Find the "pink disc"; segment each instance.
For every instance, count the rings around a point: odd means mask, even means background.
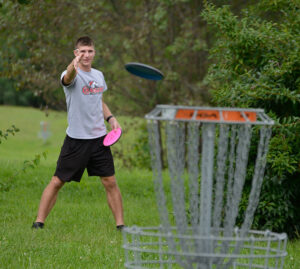
[[[116,128],[118,129],[115,129],[109,132],[106,136],[103,141],[103,145],[106,146],[110,146],[117,142],[121,136],[122,132],[121,128]]]

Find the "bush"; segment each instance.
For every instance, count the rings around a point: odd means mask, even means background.
[[[0,104],[8,105],[27,106],[39,107],[40,105],[44,105],[44,102],[41,97],[37,96],[35,96],[33,92],[26,89],[18,90],[17,89],[15,84],[12,80],[5,78],[1,78],[0,76]]]
[[[266,173],[262,190],[260,202],[252,228],[269,229],[277,231],[287,231],[292,237],[300,228],[300,118],[300,18],[299,5],[294,1],[282,0],[280,1],[262,1],[254,7],[244,10],[239,18],[232,13],[229,6],[218,8],[212,5],[207,5],[202,15],[209,25],[214,27],[217,41],[210,51],[210,57],[213,62],[205,80],[212,89],[212,96],[214,104],[220,106],[264,108],[267,114],[273,118],[276,123],[274,127],[268,155]]]
[[[151,167],[150,151],[148,141],[148,137],[147,124],[145,119],[136,117],[132,118],[126,117],[119,118],[122,128],[122,136],[119,142],[112,146],[112,150],[114,158],[118,165],[124,168],[129,169],[135,168],[150,169]]]

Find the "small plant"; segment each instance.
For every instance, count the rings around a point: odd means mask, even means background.
[[[45,151],[40,154],[36,154],[34,159],[30,160],[26,160],[23,162],[23,166],[20,170],[19,172],[26,172],[27,169],[30,168],[34,169],[35,168],[39,165],[42,157],[45,159],[47,158],[47,152]]]
[[[19,127],[18,129],[15,125],[12,125],[11,128],[9,128],[4,131],[0,130],[0,145],[2,142],[3,137],[6,141],[8,139],[6,138],[10,135],[16,135],[14,134],[20,131]]]

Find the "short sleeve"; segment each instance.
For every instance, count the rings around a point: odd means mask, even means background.
[[[71,83],[67,85],[63,83],[63,79],[64,75],[68,72],[67,71],[66,69],[61,75],[60,82],[61,86],[66,87],[64,88],[68,88],[74,85],[76,81],[76,77],[78,76],[75,77]]]
[[[102,72],[100,72],[101,77],[103,81],[103,92],[104,92],[108,89],[104,76]]]

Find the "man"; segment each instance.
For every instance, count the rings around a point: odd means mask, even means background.
[[[124,226],[122,200],[120,191],[116,182],[113,159],[110,148],[103,146],[103,140],[106,133],[105,120],[109,123],[112,129],[120,128],[119,123],[111,113],[107,105],[104,103],[102,95],[107,88],[103,73],[91,67],[95,54],[94,42],[89,37],[85,36],[77,40],[74,52],[75,57],[61,76],[61,83],[65,92],[68,116],[68,127],[66,131],[66,136],[57,164],[56,170],[50,182],[43,192],[41,199],[37,217],[31,228],[39,229],[44,227],[44,222],[54,205],[59,191],[66,182],[75,181],[80,182],[83,173],[86,167],[89,176],[99,176],[106,190],[107,200],[116,222],[117,229],[121,231]]]

